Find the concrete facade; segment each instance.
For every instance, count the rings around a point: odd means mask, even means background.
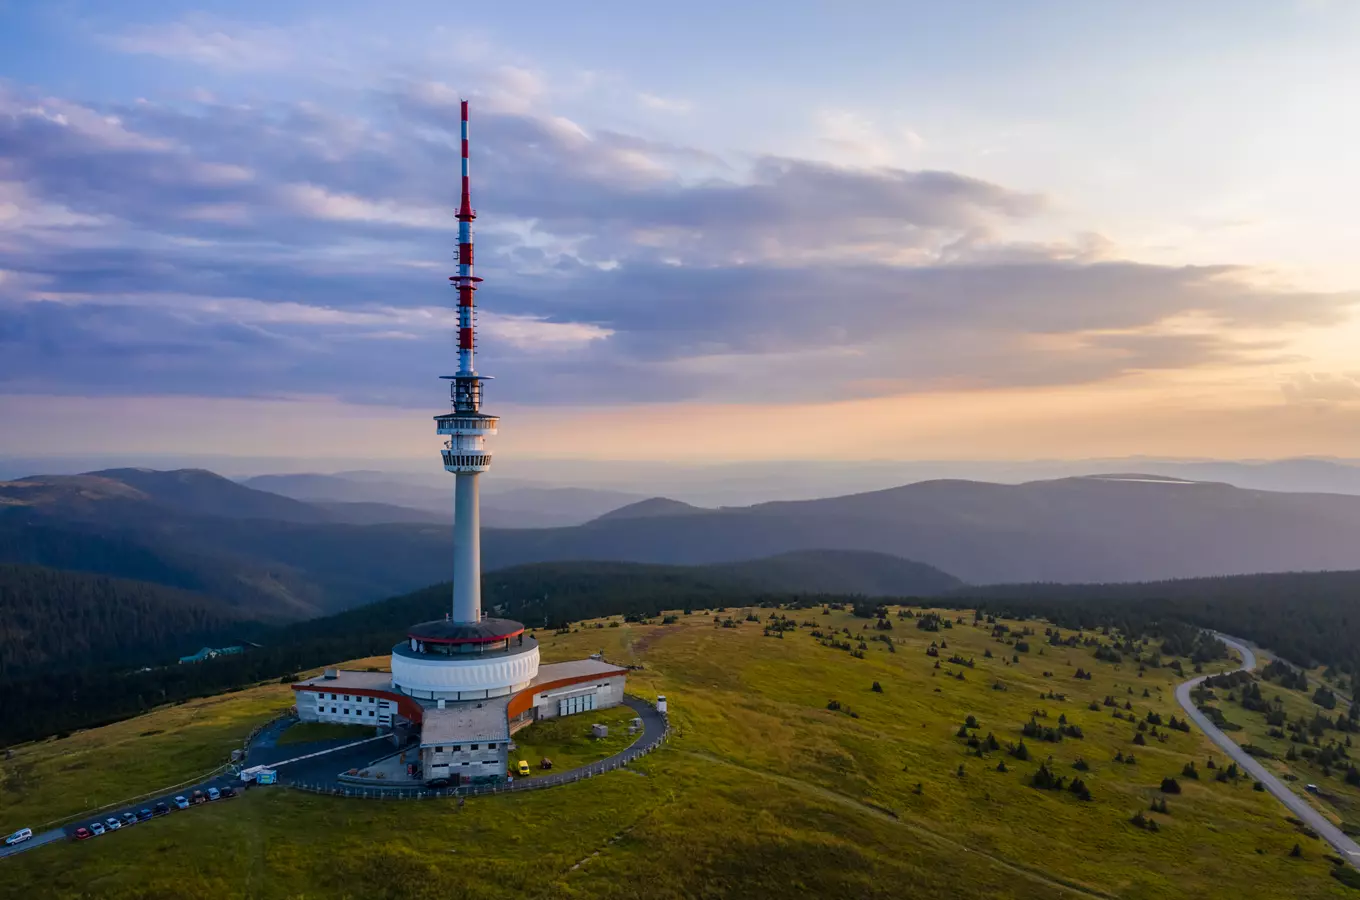
[[[540,665],[529,685],[511,695],[493,698],[457,701],[417,698],[395,687],[391,673],[327,670],[325,674],[293,685],[300,720],[371,726],[388,730],[404,722],[419,728],[419,772],[424,781],[447,778],[456,783],[480,782],[506,776],[510,763],[511,734],[533,722],[613,707],[623,702],[627,670],[595,659]]]

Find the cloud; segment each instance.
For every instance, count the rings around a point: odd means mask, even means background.
[[[182,21],[135,26],[105,38],[112,48],[127,53],[160,57],[232,72],[282,69],[292,63],[299,36],[286,29],[271,27],[256,27],[199,15]]]
[[[498,376],[493,393],[523,402],[708,399],[795,402],[929,390],[1090,383],[1139,372],[1278,363],[1290,328],[1334,324],[1358,298],[1266,284],[1241,266],[1173,267],[1130,263],[1096,233],[1046,243],[1012,236],[1045,216],[1046,198],[951,172],[839,166],[780,156],[728,160],[697,148],[582,124],[547,110],[542,78],[516,69],[487,80],[501,98],[473,107],[481,317],[479,367]],[[351,110],[303,103],[229,104],[205,95],[183,104],[91,104],[11,92],[0,99],[0,390],[121,394],[164,390],[235,397],[327,393],[375,403],[420,404],[452,359],[450,302],[457,158],[457,91],[436,81],[404,80],[356,97]]]
[[[682,99],[665,97],[641,91],[637,96],[639,103],[647,109],[670,113],[683,114],[688,113],[693,110],[693,105],[690,101]]]
[[[1328,408],[1345,405],[1349,406],[1360,400],[1360,374],[1350,373],[1296,373],[1280,378],[1280,388],[1288,404]]]

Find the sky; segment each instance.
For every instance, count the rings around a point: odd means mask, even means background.
[[[1148,454],[1205,457],[1355,456],[1360,442],[1360,373],[1351,351],[1360,336],[1360,169],[1354,163],[1360,119],[1349,113],[1360,81],[1360,4],[1335,0],[1202,0],[1198,2],[941,2],[623,3],[100,3],[0,1],[0,455],[225,456],[438,461],[431,417],[448,406],[441,375],[452,371],[459,97],[470,100],[479,311],[478,370],[491,377],[484,408],[503,417],[495,452],[522,458],[710,463],[767,460],[1056,459]]]

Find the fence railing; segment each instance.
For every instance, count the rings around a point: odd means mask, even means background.
[[[627,766],[632,762],[653,752],[669,740],[671,730],[668,716],[653,709],[652,713],[662,721],[661,732],[644,743],[637,743],[607,759],[564,772],[501,783],[470,785],[437,789],[418,787],[358,786],[331,783],[319,784],[292,781],[280,782],[283,787],[319,794],[341,797],[386,800],[422,800],[493,795],[542,789],[572,783],[606,774]]]

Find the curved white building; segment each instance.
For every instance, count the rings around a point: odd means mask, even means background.
[[[485,619],[476,624],[439,621],[424,623],[410,629],[407,642],[394,646],[391,663],[393,688],[416,699],[456,701],[489,699],[509,695],[527,688],[539,672],[539,652],[536,639],[524,637],[524,626],[520,623],[502,619]]]

